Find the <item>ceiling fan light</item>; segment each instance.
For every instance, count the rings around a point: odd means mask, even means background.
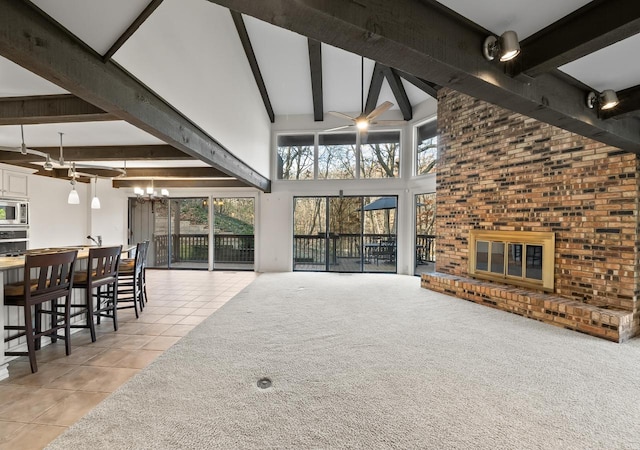
[[[368,129],[369,123],[368,121],[364,119],[361,119],[356,121],[356,125],[359,130],[364,130]]]

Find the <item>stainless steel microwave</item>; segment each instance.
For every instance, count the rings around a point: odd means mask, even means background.
[[[28,202],[16,200],[0,199],[0,226],[10,226],[23,225],[25,226],[29,224],[29,209]]]

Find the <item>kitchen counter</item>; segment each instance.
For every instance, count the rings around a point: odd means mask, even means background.
[[[12,319],[8,317],[9,312],[7,307],[4,306],[4,284],[22,280],[25,262],[25,256],[4,257],[0,257],[0,330],[4,330],[5,321],[17,320],[14,316]],[[26,253],[31,254],[36,254],[60,252],[74,250],[78,251],[77,259],[82,260],[87,260],[91,246],[68,246],[66,247],[57,247],[27,250]],[[4,353],[4,344],[0,349],[0,380],[8,377],[7,364]],[[121,253],[127,253],[136,248],[135,246],[124,245]],[[83,270],[82,265],[76,265],[76,271]],[[84,267],[86,271],[86,262]]]
[[[53,253],[74,250],[78,250],[78,259],[82,259],[88,257],[90,246],[72,246],[68,247],[58,247],[26,250],[25,254],[34,254]],[[0,257],[0,270],[14,269],[24,267],[25,261],[25,255],[18,256]]]

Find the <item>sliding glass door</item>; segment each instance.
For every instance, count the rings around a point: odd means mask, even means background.
[[[396,233],[395,229],[397,197],[334,196],[336,197],[294,197],[294,233],[293,270],[310,271],[355,272],[375,272],[396,273]]]
[[[213,268],[219,270],[254,270],[254,198],[213,198],[213,218],[214,222],[213,233],[214,244],[213,253]]]
[[[416,245],[415,266],[414,274],[418,275],[435,271],[435,225],[436,197],[436,193],[424,193],[415,195],[416,220],[415,225],[415,241]]]

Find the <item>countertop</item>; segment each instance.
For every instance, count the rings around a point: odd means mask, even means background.
[[[25,252],[34,254],[59,252],[73,250],[78,250],[77,259],[84,259],[88,257],[89,251],[92,247],[90,246],[69,246],[67,247],[58,247],[35,249],[30,249]],[[0,270],[6,270],[20,268],[24,267],[25,261],[25,256],[17,256],[13,257],[0,257]],[[127,246],[123,246],[122,252],[126,253],[136,248],[133,246]]]

